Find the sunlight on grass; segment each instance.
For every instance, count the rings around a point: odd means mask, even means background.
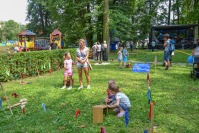
[[[85,88],[81,90],[76,90],[79,86],[76,66],[74,69],[74,77],[75,83],[72,90],[68,91],[59,89],[62,87],[63,79],[63,70],[40,76],[26,78],[24,81],[33,83],[31,84],[20,85],[18,80],[5,83],[4,84],[11,104],[15,104],[22,98],[27,98],[28,102],[26,106],[26,114],[22,115],[20,107],[13,108],[13,116],[11,116],[9,110],[6,109],[7,104],[3,100],[3,109],[0,110],[0,115],[1,119],[0,124],[0,132],[64,132],[71,133],[75,132],[82,133],[99,133],[101,125],[107,128],[108,133],[140,133],[149,128],[150,124],[150,120],[148,120],[149,106],[146,96],[148,88],[147,84],[146,73],[133,73],[131,68],[127,68],[119,69],[117,61],[110,62],[110,65],[94,65],[95,61],[92,61],[93,69],[90,73],[91,77],[91,87],[90,91]],[[186,133],[199,132],[198,127],[199,123],[198,119],[199,115],[198,111],[199,107],[199,86],[198,78],[195,82],[190,76],[190,71],[193,67],[185,64],[184,66],[176,64],[167,71],[159,64],[156,69],[152,63],[150,75],[151,79],[151,85],[152,99],[156,104],[154,109],[155,113],[155,117],[154,122],[157,127],[156,132],[161,133],[167,132],[170,133]],[[129,126],[125,128],[124,118],[117,118],[115,113],[110,109],[104,120],[104,122],[100,124],[93,124],[92,119],[92,107],[103,103],[106,94],[107,82],[111,79],[115,79],[117,84],[120,88],[130,99],[132,107],[129,112],[130,120]],[[155,53],[146,50],[142,54],[142,51],[138,51],[137,59],[141,61],[145,61],[145,52],[149,57],[149,59],[153,60]],[[76,118],[74,119],[75,111],[79,109],[81,110],[81,114]],[[15,98],[11,96],[14,91],[21,97],[15,99]],[[45,113],[41,105],[43,103],[45,103],[47,111]],[[116,59],[117,55],[114,52],[109,59],[113,58]],[[83,76],[84,87],[87,87],[85,76]],[[176,55],[178,54],[184,58],[187,56],[177,52]],[[77,127],[84,124],[85,128],[79,128]],[[178,62],[184,61],[179,56]],[[158,54],[162,55],[162,51],[157,51]],[[136,58],[132,57],[131,60],[135,61]],[[55,121],[59,118],[61,119],[57,122]],[[1,96],[4,96],[1,91]]]

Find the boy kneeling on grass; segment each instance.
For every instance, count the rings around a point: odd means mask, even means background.
[[[129,109],[131,106],[129,98],[123,93],[119,91],[119,87],[117,85],[113,84],[111,84],[108,89],[109,89],[109,92],[114,95],[115,95],[115,99],[113,99],[113,103],[115,104],[111,105],[106,105],[110,108],[115,108],[114,111],[115,112],[120,112],[116,115],[119,117],[122,117],[125,113],[126,110],[130,110]]]

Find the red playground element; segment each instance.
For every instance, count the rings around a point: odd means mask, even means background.
[[[75,117],[76,119],[80,113],[80,112],[79,108],[76,112]]]
[[[155,102],[151,102],[150,105],[150,111],[148,117],[150,120],[153,115],[153,108],[155,104]]]
[[[107,133],[107,132],[104,127],[99,128],[101,129],[101,132],[99,133]]]
[[[16,99],[18,96],[16,93],[12,93],[12,97],[13,95]]]

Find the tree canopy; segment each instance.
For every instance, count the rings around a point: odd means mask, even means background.
[[[37,0],[28,0],[27,15],[27,19],[29,22],[26,27],[37,34],[37,36],[48,36],[54,29],[58,28],[64,35],[67,44],[75,44],[79,38],[85,38],[90,46],[96,41],[103,42],[103,18],[104,4],[105,0],[58,0],[60,1],[48,0],[43,1]],[[106,22],[109,22],[109,34],[110,38],[117,37],[124,41],[134,39],[132,40],[136,40],[145,39],[149,33],[151,25],[158,25],[191,24],[199,24],[199,0],[132,0],[108,0],[109,4],[108,15],[109,13],[109,20]],[[2,25],[0,29],[1,41],[3,37],[7,39],[15,39],[16,32],[19,32],[19,25],[18,25],[12,21],[0,24]],[[3,31],[2,27],[5,26]]]

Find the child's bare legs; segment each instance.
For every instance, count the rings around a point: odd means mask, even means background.
[[[118,117],[122,117],[125,113],[125,110],[128,110],[127,104],[126,106],[125,104],[120,102],[119,107],[119,111],[121,112],[117,114]]]
[[[65,76],[64,77],[64,86],[60,89],[65,89],[66,88],[67,78],[69,77]]]
[[[124,62],[124,67],[126,67],[126,62]]]
[[[70,80],[70,85],[68,89],[68,90],[72,89],[72,76],[69,76]]]
[[[119,68],[122,68],[122,61],[120,61],[119,64]]]

